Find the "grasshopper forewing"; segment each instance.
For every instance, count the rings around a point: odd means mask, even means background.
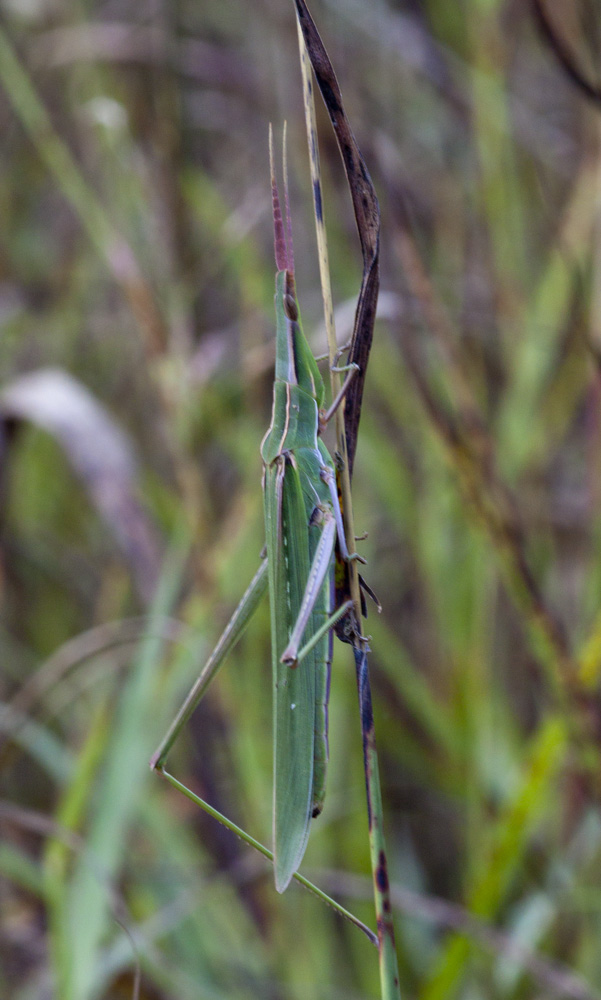
[[[273,686],[274,786],[273,831],[275,880],[277,890],[283,892],[301,863],[308,837],[311,817],[321,812],[324,797],[328,749],[328,707],[331,654],[331,628],[350,607],[350,602],[331,614],[334,548],[337,536],[344,559],[357,558],[348,555],[336,493],[334,463],[319,435],[325,392],[322,378],[302,330],[295,288],[288,195],[286,190],[286,232],[283,222],[275,176],[270,131],[270,147],[276,259],[276,357],[272,420],[261,446],[268,583],[270,606]],[[264,572],[259,571],[233,616],[210,659],[150,765],[162,769],[167,752],[203,694],[228,650],[242,632],[265,586]]]

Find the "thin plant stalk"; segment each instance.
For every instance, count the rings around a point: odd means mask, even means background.
[[[355,661],[361,725],[369,827],[369,840],[378,936],[379,968],[382,1000],[400,1000],[400,991],[383,822],[383,811],[368,666],[368,645],[359,627],[355,627],[352,638]],[[340,388],[341,375],[335,370],[337,351],[323,204],[311,65],[298,15],[297,22],[307,135],[311,173],[321,284],[328,344],[332,398],[336,396]],[[355,538],[346,432],[343,407],[336,411],[336,439],[347,545],[353,551]],[[356,624],[361,622],[360,586],[357,566],[354,562],[349,568],[349,580]]]

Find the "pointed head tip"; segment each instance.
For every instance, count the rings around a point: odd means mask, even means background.
[[[287,270],[294,276],[294,255],[291,216],[288,183],[287,152],[287,123],[284,121],[283,142],[283,169],[284,197],[286,221],[286,231],[285,235],[287,256]]]
[[[274,244],[276,267],[278,271],[286,270],[288,259],[286,244],[286,237],[282,215],[277,181],[275,169],[275,163],[273,147],[273,130],[270,122],[269,131],[269,149],[271,180],[272,198],[272,207],[274,231]]]

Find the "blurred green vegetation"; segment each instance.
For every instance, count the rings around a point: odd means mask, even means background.
[[[0,33],[0,372],[1,697],[0,994],[10,1000],[130,998],[138,963],[142,998],[377,997],[377,956],[360,934],[295,886],[277,897],[267,864],[149,774],[147,761],[255,569],[263,541],[259,447],[271,406],[273,282],[267,126],[287,119],[299,300],[317,353],[324,348],[293,4],[282,2],[3,0]],[[402,991],[415,1000],[521,1000],[601,997],[601,702],[601,511],[599,113],[573,86],[538,33],[530,5],[509,1],[314,0],[312,10],[338,75],[349,116],[380,197],[383,224],[381,308],[366,387],[354,479],[355,521],[383,615],[370,614],[371,662]],[[265,606],[175,749],[173,771],[259,839],[269,842],[271,817],[271,719],[268,614]],[[372,913],[360,734],[352,660],[343,646],[333,661],[329,793],[311,836],[303,871],[370,923]],[[319,108],[325,205],[340,343],[349,334],[361,263],[342,168],[323,108]],[[585,69],[595,65],[601,22],[593,4],[548,1],[548,14]]]

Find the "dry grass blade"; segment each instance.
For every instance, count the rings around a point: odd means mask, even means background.
[[[589,80],[577,64],[577,58],[555,25],[546,9],[544,0],[531,0],[534,17],[541,35],[553,53],[568,78],[588,99],[598,105],[601,104],[601,87]]]
[[[343,161],[353,205],[363,256],[363,274],[356,314],[349,362],[359,364],[359,370],[346,395],[344,412],[346,429],[349,475],[352,476],[365,377],[373,335],[379,287],[379,250],[380,216],[378,202],[371,179],[343,108],[341,92],[330,60],[311,16],[303,0],[295,0],[299,22],[312,66],[334,130]]]

